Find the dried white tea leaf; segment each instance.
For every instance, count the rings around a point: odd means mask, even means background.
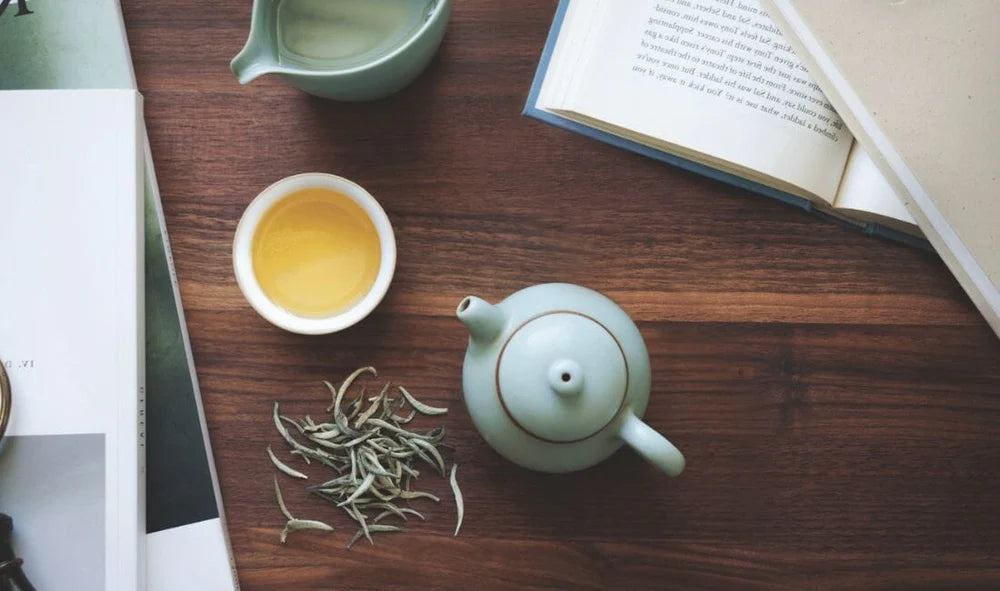
[[[390,385],[385,383],[378,395],[365,397],[365,388],[353,389],[353,384],[364,374],[378,375],[373,367],[366,366],[355,370],[337,388],[330,382],[323,382],[330,394],[329,419],[319,423],[307,414],[301,420],[281,415],[276,401],[272,415],[276,429],[291,449],[291,454],[309,462],[313,459],[334,471],[333,477],[321,484],[307,487],[308,492],[326,500],[343,510],[359,527],[348,548],[363,536],[373,543],[372,533],[400,531],[400,527],[377,523],[388,517],[398,517],[405,523],[409,514],[425,520],[424,515],[414,509],[396,505],[400,500],[411,501],[422,499],[441,502],[435,494],[411,488],[420,475],[414,463],[424,462],[445,478],[446,465],[442,450],[452,450],[444,443],[445,429],[443,425],[426,431],[409,427],[417,414],[433,416],[447,413],[449,409],[431,406],[420,401],[402,386],[396,387],[402,395],[398,399],[388,396]],[[294,518],[285,505],[275,476],[275,490],[282,513],[288,520],[280,535],[283,543],[289,533],[305,529],[329,530],[324,522]],[[457,536],[464,516],[464,502],[452,466],[451,485],[458,511]],[[306,475],[280,461],[269,446],[268,453],[274,466],[283,473],[296,478],[307,479]],[[298,441],[286,425],[292,425],[304,441]],[[407,417],[401,410],[407,403],[412,407]]]

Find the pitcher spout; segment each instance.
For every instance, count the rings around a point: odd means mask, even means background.
[[[482,345],[490,344],[502,334],[506,319],[505,313],[500,308],[474,296],[467,296],[459,305],[456,312],[457,317],[468,328],[471,340],[475,343]]]
[[[240,84],[247,84],[262,75],[275,72],[279,70],[274,40],[274,34],[271,30],[271,24],[273,20],[273,8],[271,0],[254,0],[251,18],[250,34],[242,50],[233,59],[230,64],[231,69]]]
[[[248,40],[247,44],[233,59],[230,65],[232,71],[241,85],[248,84],[260,76],[276,71],[275,64],[273,64],[270,58],[269,52],[263,51],[253,45],[252,40]]]

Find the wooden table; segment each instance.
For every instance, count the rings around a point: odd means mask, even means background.
[[[440,54],[419,81],[396,96],[372,104],[339,104],[311,98],[271,78],[241,88],[227,66],[243,43],[251,18],[248,0],[127,0],[124,10],[214,448],[239,573],[245,589],[720,588],[954,588],[1000,587],[1000,344],[937,256],[861,234],[774,202],[525,118],[520,114],[556,2],[466,0],[458,1]],[[582,474],[555,476],[531,473],[505,462],[479,438],[462,403],[460,374],[467,334],[452,312],[467,293],[497,301],[521,287],[548,280],[581,283],[609,294],[635,318],[651,352],[655,383],[647,418],[687,453],[687,472],[669,480],[626,450]],[[290,414],[321,413],[328,400],[320,379],[338,380],[365,363],[432,402],[451,405],[446,421],[468,506],[465,526],[455,539],[452,501],[428,509],[429,521],[344,551],[353,529],[341,512],[286,480],[285,495],[294,511],[338,525],[337,532],[296,534],[282,547],[266,446],[280,443],[269,418],[272,401],[281,400]],[[247,203],[271,181],[302,171],[332,171],[358,181],[382,202],[395,227],[400,259],[389,296],[371,317],[345,333],[309,338],[282,332],[258,317],[241,297],[231,270],[231,243],[236,224]],[[427,477],[426,488],[448,493],[444,480]]]

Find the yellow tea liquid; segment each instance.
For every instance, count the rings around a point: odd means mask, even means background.
[[[327,317],[346,310],[365,296],[373,285],[379,270],[381,255],[379,236],[373,223],[365,211],[349,197],[333,190],[324,188],[306,188],[289,194],[278,201],[264,214],[253,237],[251,249],[254,273],[264,293],[277,305],[296,315],[306,317]]]

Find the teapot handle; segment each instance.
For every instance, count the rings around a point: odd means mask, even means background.
[[[677,476],[682,472],[685,466],[685,459],[681,451],[662,435],[637,417],[630,409],[626,409],[619,428],[619,436],[648,461],[665,472],[669,476]]]

